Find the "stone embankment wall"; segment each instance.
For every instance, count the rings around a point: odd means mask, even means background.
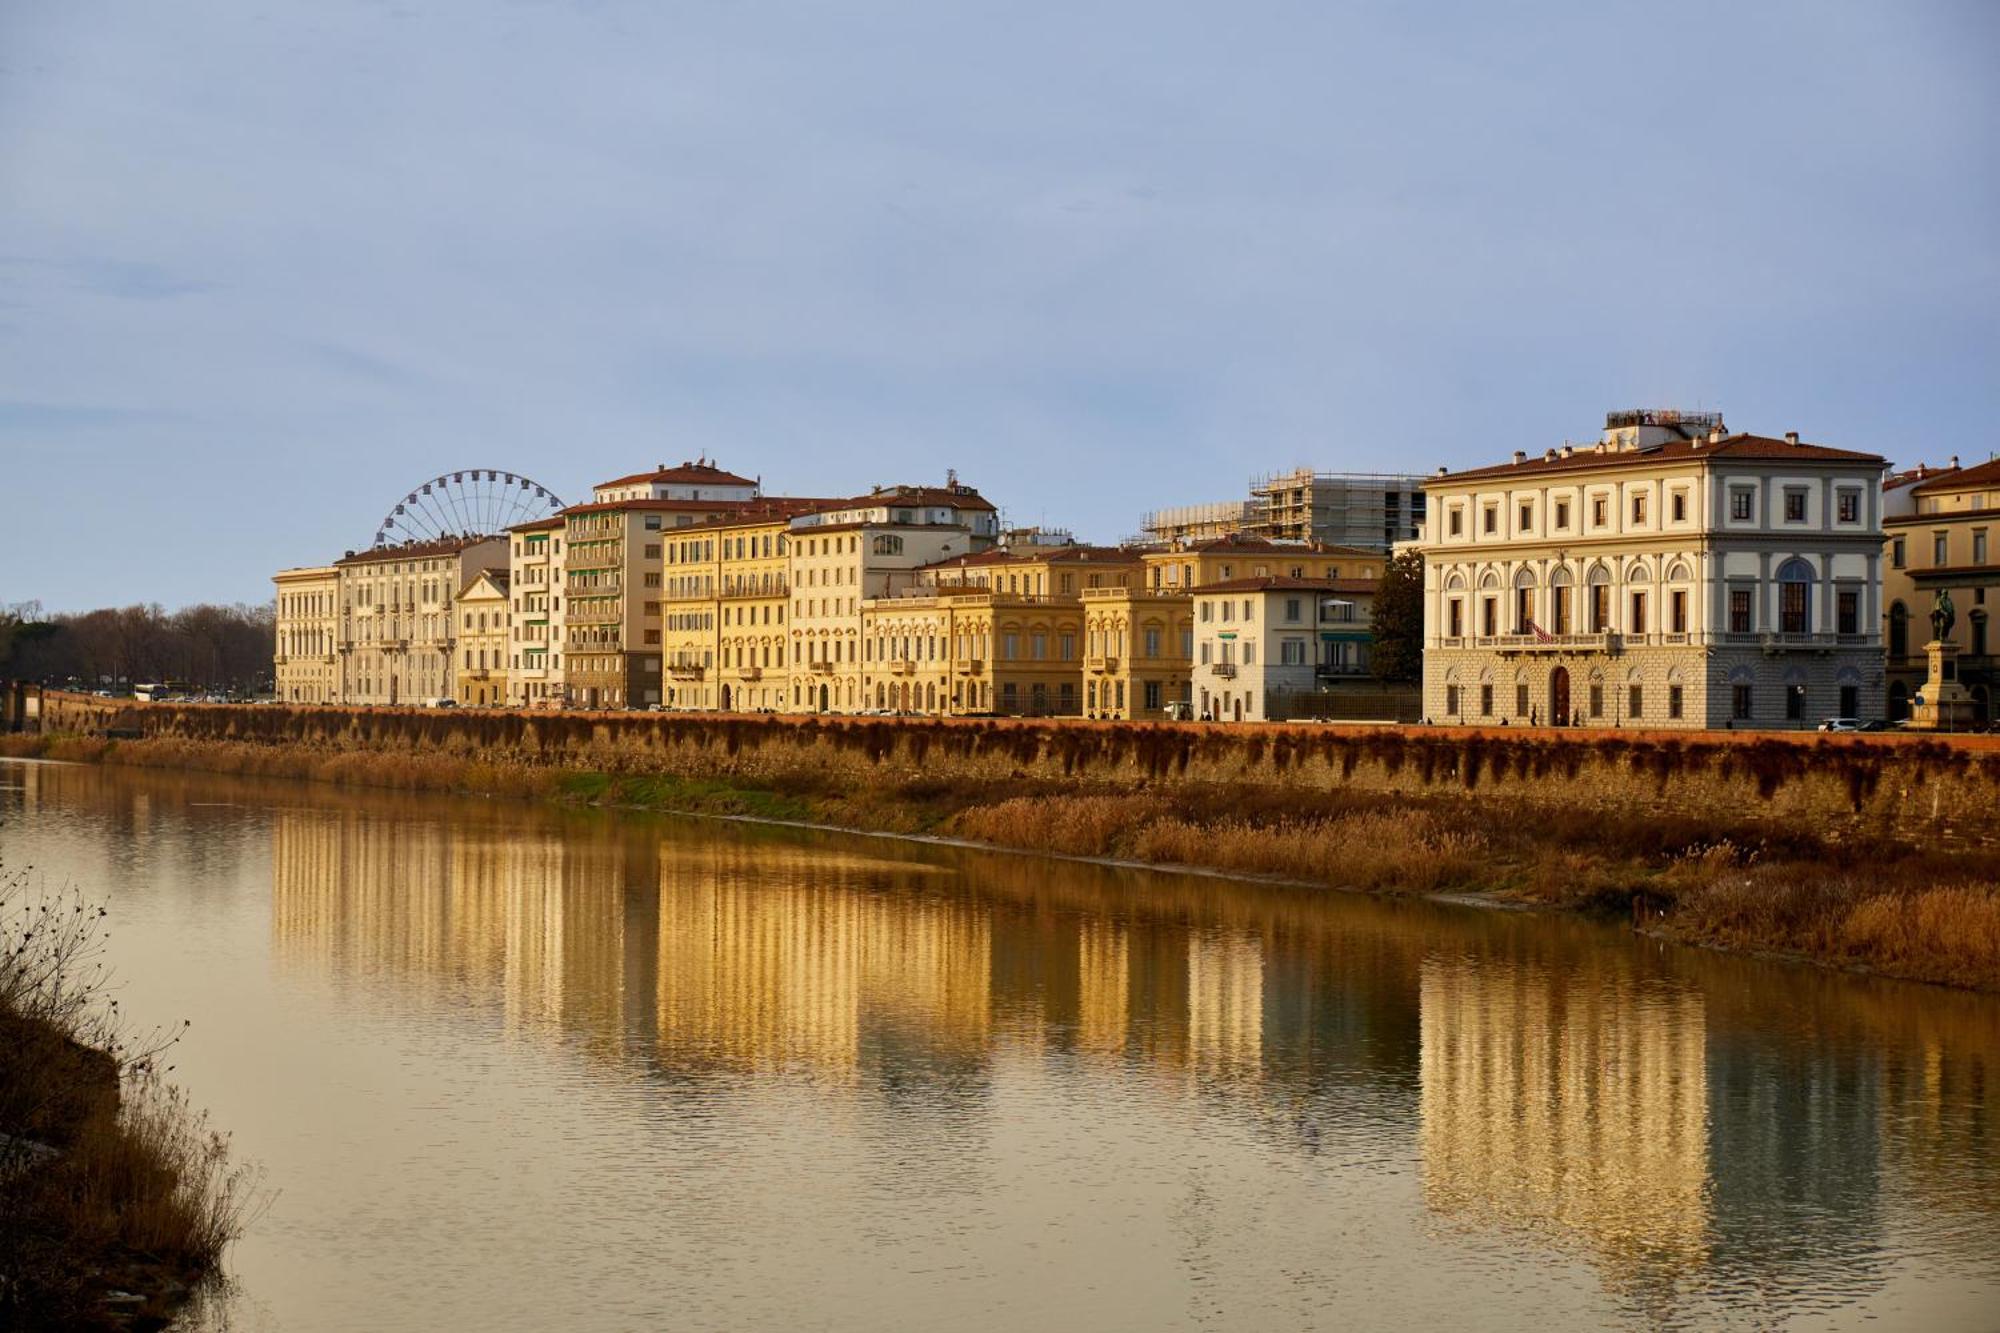
[[[1930,740],[1903,735],[1884,736],[1197,724],[1133,724],[1027,720],[500,712],[239,705],[132,704],[52,692],[46,706],[47,730],[181,743],[216,754],[280,747],[322,757],[355,753],[457,759],[492,764],[812,787],[926,783],[985,792],[1028,786],[1163,792],[1213,786],[1277,788],[1306,815],[1315,793],[1343,788],[1417,796],[1467,793],[1585,809],[1659,812],[1731,825],[1746,819],[1799,824],[1820,835],[1928,837],[1963,846],[2000,840],[2000,748],[1991,737]]]

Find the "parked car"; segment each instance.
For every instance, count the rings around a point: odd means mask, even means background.
[[[1848,717],[1829,717],[1822,720],[1817,727],[1817,731],[1830,733],[1839,732],[1858,732],[1864,729],[1860,719]]]
[[[424,706],[436,708],[454,708],[458,707],[457,699],[450,697],[440,697],[424,701]]]

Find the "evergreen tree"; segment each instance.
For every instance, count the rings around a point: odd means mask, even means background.
[[[1423,616],[1423,559],[1416,552],[1407,552],[1391,559],[1386,565],[1376,593],[1373,610],[1373,643],[1370,666],[1375,677],[1385,682],[1412,683],[1420,682],[1424,631]]]

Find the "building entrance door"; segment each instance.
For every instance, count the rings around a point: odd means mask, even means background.
[[[720,709],[725,712],[730,711],[732,694],[731,689],[727,684],[721,687],[720,698]]]
[[[1570,677],[1567,668],[1559,666],[1552,672],[1550,679],[1550,724],[1556,727],[1567,727],[1570,722]]]
[[[825,712],[829,710],[829,694],[828,687],[823,683],[819,689],[819,712]]]

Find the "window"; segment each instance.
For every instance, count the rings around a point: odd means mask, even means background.
[[[1933,535],[1933,567],[1945,567],[1949,562],[1949,554],[1948,533],[1940,532]]]
[[[1493,685],[1489,683],[1482,683],[1480,687],[1480,710],[1481,716],[1489,717],[1493,715],[1494,689]]]
[[[1147,628],[1143,635],[1143,650],[1146,657],[1151,659],[1160,657],[1161,631],[1157,628]]]
[[[1982,565],[1987,562],[1988,554],[1987,533],[1986,529],[1975,529],[1972,534],[1972,563],[1976,565]]]
[[[1455,717],[1460,713],[1459,685],[1455,684],[1446,684],[1446,715]]]
[[[1684,687],[1679,684],[1670,684],[1668,688],[1668,715],[1670,719],[1678,720],[1684,717]]]
[[[1154,680],[1144,681],[1144,707],[1149,710],[1159,710],[1162,706],[1162,685],[1160,681]]]
[[[1291,666],[1306,665],[1306,645],[1304,641],[1288,639],[1281,644],[1281,664]]]
[[[1515,589],[1516,597],[1516,611],[1514,632],[1518,634],[1526,634],[1531,632],[1534,610],[1533,589],[1528,587],[1519,587]]]
[[[1853,635],[1858,633],[1859,612],[1859,592],[1854,589],[1841,589],[1837,595],[1837,633],[1844,635]]]
[[[1590,594],[1591,611],[1589,631],[1593,633],[1603,633],[1610,629],[1610,610],[1609,597],[1610,589],[1607,583],[1592,584],[1589,590]]]
[[[1602,683],[1598,681],[1591,681],[1588,691],[1589,707],[1589,716],[1601,719],[1604,715],[1604,689]]]
[[[1906,564],[1906,538],[1899,536],[1893,539],[1891,546],[1891,563],[1893,568],[1900,569],[1904,568]]]
[[[872,548],[874,554],[880,556],[890,556],[901,555],[904,550],[904,540],[901,536],[892,534],[880,534],[873,537]]]
[[[1559,530],[1567,529],[1569,525],[1569,504],[1567,500],[1556,501],[1554,507],[1554,527]]]
[[[1683,590],[1675,590],[1670,595],[1670,618],[1669,629],[1675,633],[1686,633],[1688,629],[1688,593]]]
[[[1786,709],[1786,719],[1790,721],[1800,721],[1804,718],[1806,687],[1802,684],[1788,684],[1785,691]]]
[[[1256,643],[1252,641],[1247,641],[1242,644],[1242,660],[1245,665],[1254,665],[1256,660]]]
[[[1807,517],[1807,493],[1803,488],[1787,487],[1784,493],[1784,518],[1787,523],[1804,523]]]
[[[1732,521],[1743,522],[1751,521],[1753,517],[1754,491],[1751,487],[1732,487],[1730,493],[1730,514]]]
[[[1672,492],[1671,501],[1671,517],[1674,522],[1684,522],[1687,517],[1687,503],[1688,497],[1686,491],[1677,491]]]
[[[1448,637],[1456,639],[1463,635],[1463,599],[1453,598],[1448,600]]]
[[[1646,504],[1647,496],[1645,492],[1635,492],[1631,497],[1631,503],[1632,523],[1637,524],[1643,524],[1646,520],[1647,508]]]
[[[1889,626],[1887,652],[1890,658],[1899,659],[1908,656],[1908,611],[1899,600],[1891,605],[1889,616]]]
[[[1606,524],[1607,504],[1605,498],[1593,498],[1591,502],[1592,510],[1591,524],[1595,527],[1602,527]]]
[[[1489,535],[1497,533],[1498,527],[1498,505],[1488,505],[1483,509],[1482,530],[1484,534]]]
[[[1636,635],[1643,635],[1647,629],[1647,594],[1642,591],[1633,591],[1630,596],[1630,613],[1627,632]]]
[[[1753,630],[1751,591],[1744,588],[1732,588],[1729,592],[1729,630],[1733,633],[1748,633]]]
[[[1295,623],[1301,619],[1301,598],[1287,598],[1285,604],[1285,621]]]
[[[1752,687],[1746,683],[1732,684],[1732,719],[1737,720],[1749,720],[1752,716]]]
[[[1450,536],[1461,536],[1463,529],[1463,512],[1461,508],[1454,506],[1447,510],[1448,530]]]
[[[1531,504],[1524,502],[1519,505],[1519,530],[1524,533],[1531,531],[1533,512]]]
[[[1837,511],[1838,521],[1845,523],[1857,523],[1860,518],[1860,492],[1849,489],[1843,489],[1837,495]]]
[[[1527,716],[1530,710],[1530,693],[1528,684],[1524,681],[1517,683],[1515,695],[1515,714],[1518,718]]]
[[[1839,715],[1845,717],[1854,717],[1859,713],[1858,695],[1858,686],[1844,685],[1839,688]]]
[[[1480,632],[1486,636],[1491,637],[1497,635],[1497,599],[1489,596],[1482,599],[1481,608],[1482,623]]]
[[[1643,685],[1634,683],[1628,686],[1628,707],[1627,712],[1628,720],[1636,721],[1643,717],[1644,710],[1643,703]]]
[[[1987,616],[1982,612],[1976,612],[1969,618],[1970,644],[1970,651],[1973,656],[1982,657],[1987,654]]]

